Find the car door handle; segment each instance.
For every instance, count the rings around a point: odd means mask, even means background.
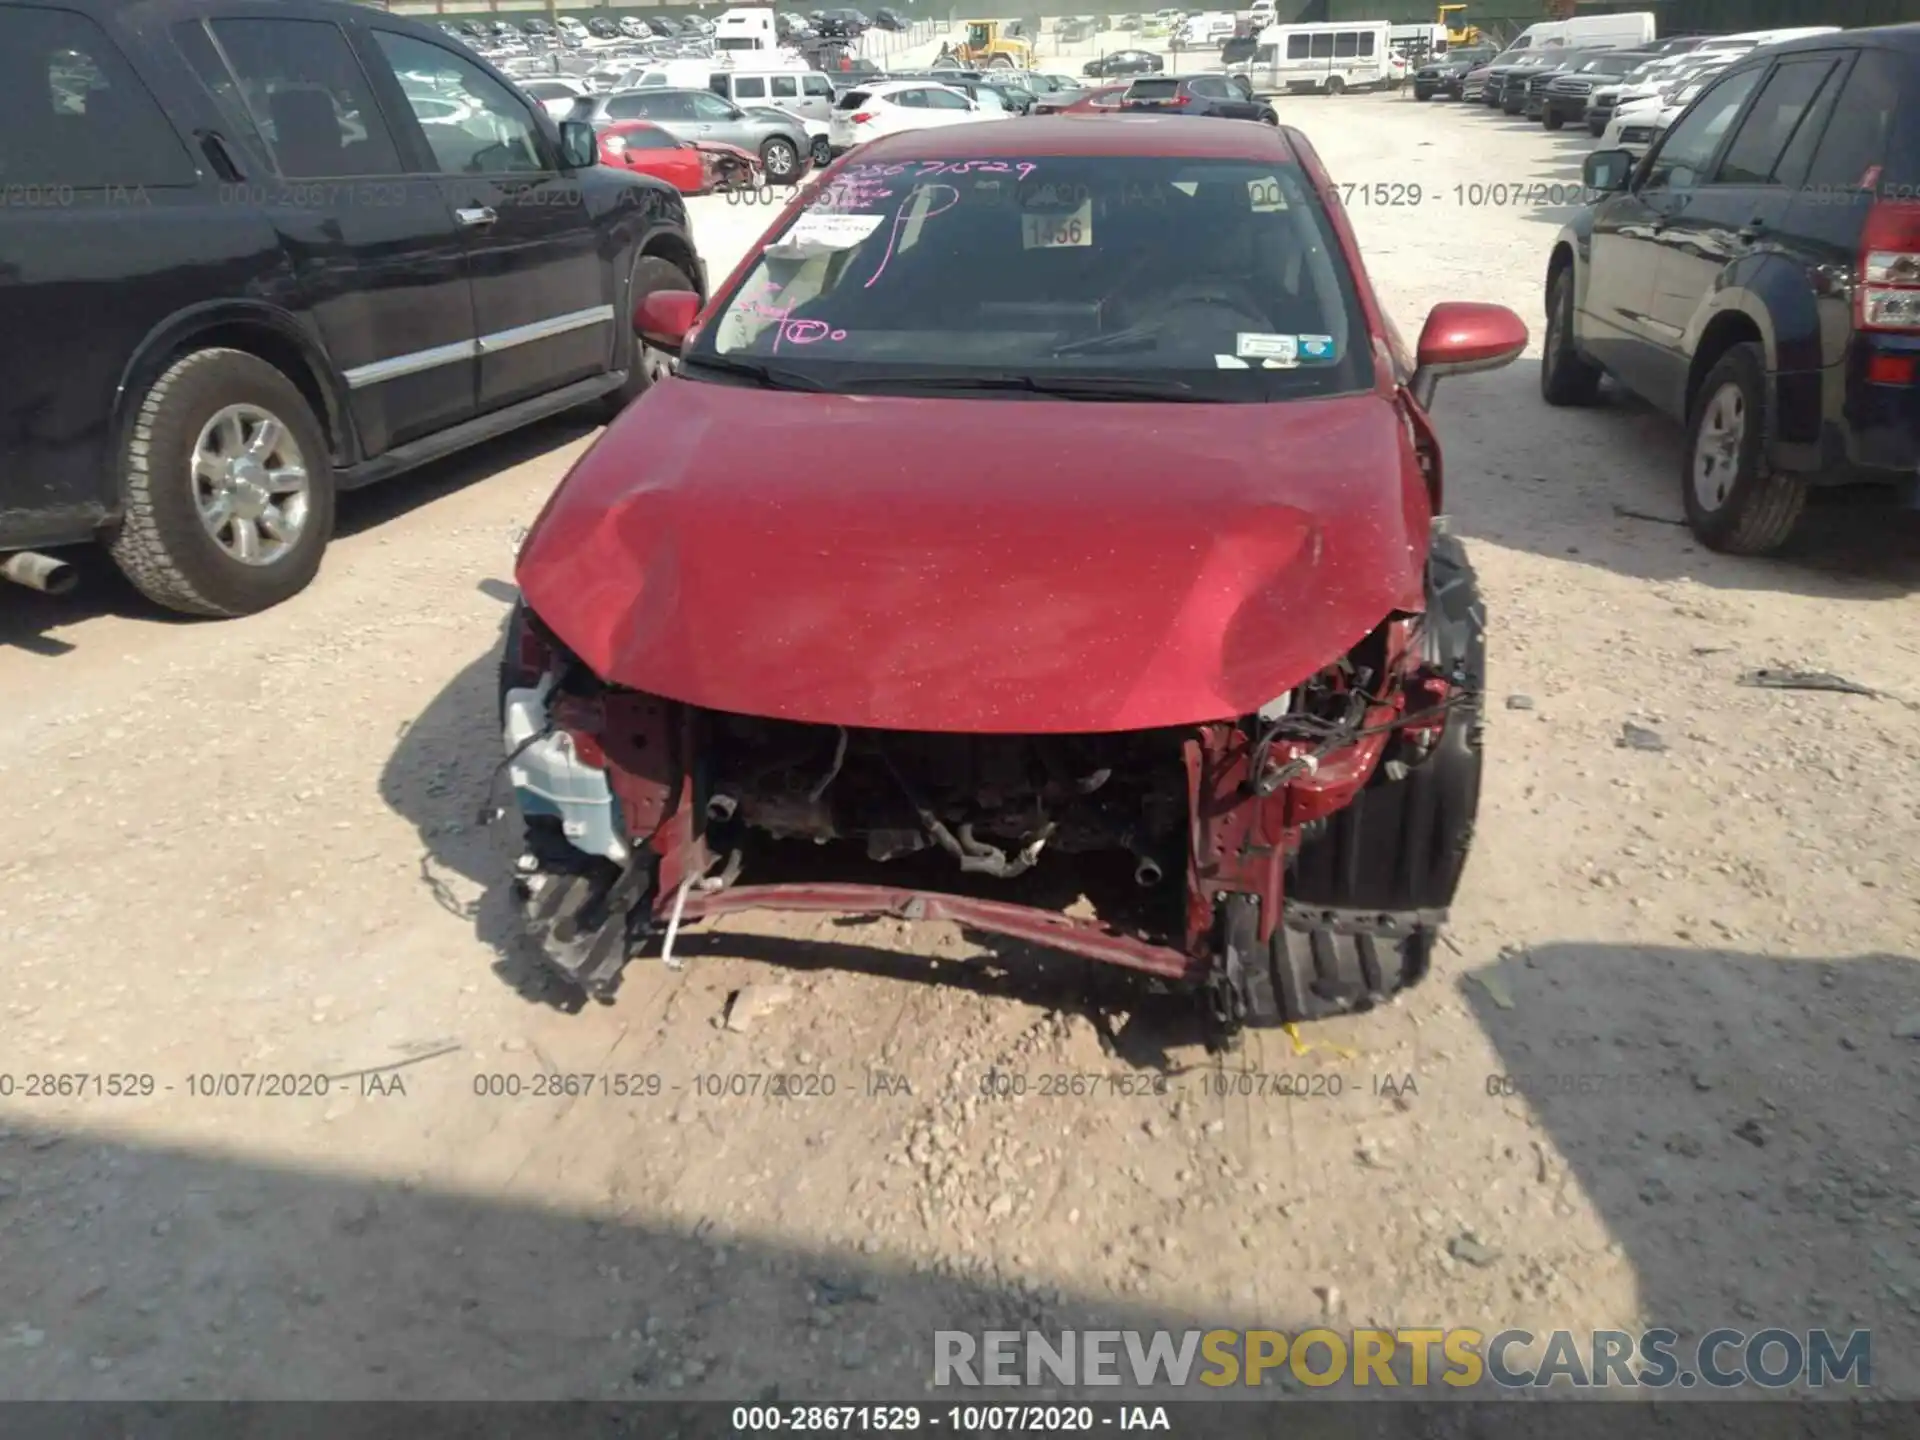
[[[468,227],[479,227],[493,224],[497,219],[497,213],[493,208],[483,207],[465,207],[454,210],[455,217],[459,224]]]

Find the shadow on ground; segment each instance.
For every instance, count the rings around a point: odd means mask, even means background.
[[[1784,554],[1759,560],[1722,556],[1699,545],[1685,525],[1681,485],[1686,440],[1679,425],[1608,382],[1594,408],[1554,409],[1540,399],[1537,354],[1530,354],[1504,370],[1442,382],[1433,409],[1446,455],[1447,506],[1465,535],[1642,579],[1669,581],[1684,578],[1715,588],[1853,600],[1900,599],[1920,588],[1920,511],[1899,508],[1894,492],[1831,492],[1814,496],[1799,534]],[[1537,347],[1542,317],[1525,315]]]
[[[1877,953],[1831,960],[1660,947],[1555,943],[1507,957],[1461,982],[1471,1009],[1496,1048],[1511,1096],[1486,1103],[1529,1107],[1550,1139],[1541,1161],[1595,1206],[1634,1267],[1648,1323],[1695,1336],[1722,1324],[1751,1333],[1767,1327],[1875,1330],[1876,1383],[1912,1392],[1911,1338],[1920,1310],[1920,1262],[1914,1216],[1920,1213],[1920,1159],[1912,1145],[1920,1046],[1892,1034],[1898,1017],[1920,1013],[1920,959]]]
[[[915,1269],[914,1256],[812,1248],[748,1231],[620,1213],[585,1214],[407,1183],[16,1125],[0,1134],[0,1163],[11,1178],[5,1219],[7,1328],[0,1335],[0,1387],[9,1399],[574,1399],[713,1396],[732,1400],[899,1399],[929,1404],[935,1332],[942,1329],[1187,1328],[1217,1320],[1145,1302],[1074,1294],[983,1260]],[[764,1182],[743,1178],[741,1195],[775,1211]],[[9,1412],[7,1434],[19,1435],[20,1414]],[[159,1434],[144,1423],[119,1433]]]

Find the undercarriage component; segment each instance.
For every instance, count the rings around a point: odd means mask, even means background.
[[[1444,912],[1369,912],[1320,908],[1288,902],[1269,942],[1260,943],[1258,903],[1252,896],[1234,895],[1222,902],[1217,957],[1209,978],[1208,1007],[1217,1045],[1230,1043],[1242,1027],[1269,1028],[1367,1010],[1385,1003],[1426,976]]]
[[[593,861],[573,871],[538,870],[515,878],[513,888],[527,936],[539,950],[541,959],[563,979],[596,1000],[610,1001],[638,941],[646,932],[644,899],[654,879],[654,857],[644,854],[623,868],[606,861]]]
[[[22,551],[0,557],[0,578],[52,595],[64,595],[71,592],[77,584],[79,576],[66,562],[39,553]]]

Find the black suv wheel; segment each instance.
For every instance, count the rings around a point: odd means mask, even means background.
[[[333,531],[335,498],[329,445],[313,411],[294,384],[275,367],[247,352],[211,347],[175,360],[146,392],[128,430],[121,458],[125,509],[109,548],[117,564],[143,595],[178,612],[212,617],[240,616],[269,609],[303,590],[312,581]]]
[[[1547,403],[1556,406],[1579,406],[1592,404],[1598,395],[1602,374],[1598,367],[1577,352],[1574,342],[1574,269],[1569,263],[1555,275],[1549,289],[1547,304],[1547,329],[1543,345],[1541,364],[1541,393]]]

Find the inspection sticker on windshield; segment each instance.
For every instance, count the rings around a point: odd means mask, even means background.
[[[1298,337],[1300,358],[1309,361],[1333,361],[1336,357],[1335,342],[1331,336],[1302,334]]]
[[[809,212],[802,215],[783,238],[771,250],[816,246],[834,250],[854,248],[874,233],[886,217],[878,215]]]
[[[1285,211],[1289,208],[1279,183],[1273,176],[1246,181],[1251,209],[1253,213],[1267,213]]]
[[[1265,360],[1281,367],[1297,363],[1299,352],[1298,337],[1291,335],[1239,332],[1236,341],[1236,352],[1239,357]]]
[[[1074,210],[1064,213],[1035,213],[1030,211],[1022,216],[1023,248],[1091,247],[1092,243],[1092,202],[1090,197]]]

